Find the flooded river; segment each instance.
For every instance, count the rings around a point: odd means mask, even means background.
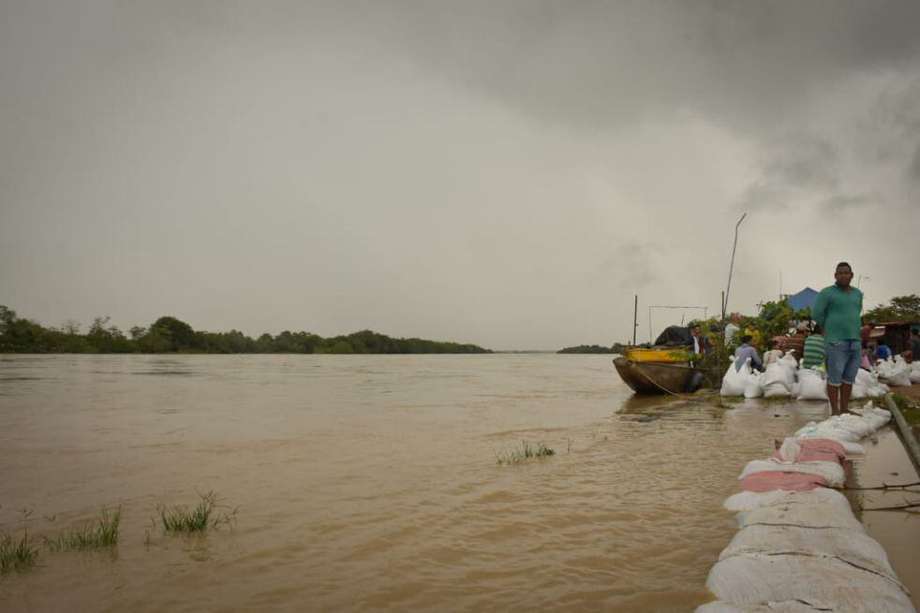
[[[730,410],[704,403],[662,398],[635,399],[617,377],[609,356],[497,355],[474,356],[0,356],[0,531],[49,537],[97,516],[101,507],[122,508],[121,538],[114,552],[41,552],[39,568],[0,578],[0,609],[5,611],[402,610],[507,610],[521,607],[560,610],[687,611],[710,599],[705,587],[706,574],[737,529],[733,517],[721,509],[723,499],[737,490],[736,478],[745,461],[769,454],[773,440],[822,415],[823,407],[752,403]],[[198,537],[166,536],[154,521],[158,505],[196,504],[199,494],[213,491],[238,512],[235,524]],[[496,462],[523,442],[547,444],[556,455],[511,465]]]

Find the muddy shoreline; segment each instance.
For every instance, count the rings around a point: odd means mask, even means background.
[[[920,610],[920,566],[916,562],[916,543],[920,542],[920,514],[895,511],[870,511],[866,509],[902,504],[906,498],[903,491],[850,491],[846,492],[856,515],[864,525],[869,535],[880,543],[887,553],[890,562],[905,586],[910,590],[912,603]],[[893,425],[889,424],[872,437],[862,442],[866,450],[865,458],[854,462],[852,474],[847,485],[858,487],[873,487],[885,484],[915,483],[920,479]]]

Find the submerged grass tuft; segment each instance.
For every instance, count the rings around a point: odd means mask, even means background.
[[[108,510],[103,508],[99,519],[95,524],[89,523],[78,529],[72,530],[53,539],[45,538],[45,544],[51,551],[68,551],[94,549],[113,547],[117,544],[119,536],[119,528],[121,512],[120,507],[110,514]]]
[[[496,454],[497,464],[502,465],[507,465],[519,463],[532,458],[552,456],[556,453],[553,449],[548,447],[542,442],[535,444],[522,440],[520,448]]]
[[[219,507],[217,495],[212,491],[205,494],[200,494],[201,501],[191,510],[184,506],[176,506],[169,508],[164,505],[158,507],[160,518],[164,531],[175,533],[187,533],[202,532],[225,523],[229,523],[235,519],[237,510],[235,509],[227,513],[216,511]]]
[[[20,572],[27,570],[36,564],[38,553],[38,548],[33,546],[26,530],[24,529],[22,538],[17,541],[10,534],[0,534],[0,575],[6,574],[13,571]]]

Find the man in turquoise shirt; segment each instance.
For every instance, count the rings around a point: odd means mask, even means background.
[[[853,275],[851,266],[846,262],[840,262],[835,269],[835,284],[823,289],[819,294],[812,310],[812,317],[824,330],[827,364],[827,391],[833,416],[848,411],[848,404],[856,374],[859,368],[861,348],[861,315],[863,304],[863,296],[860,290],[850,286]]]

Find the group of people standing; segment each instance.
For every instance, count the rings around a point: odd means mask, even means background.
[[[826,366],[827,390],[832,414],[836,415],[847,412],[853,386],[859,367],[870,369],[875,359],[889,359],[893,353],[883,342],[875,346],[868,343],[863,346],[863,335],[861,315],[863,307],[863,294],[858,288],[850,286],[853,276],[852,268],[848,262],[840,262],[835,269],[835,283],[821,290],[812,309],[812,318],[816,324],[811,335],[806,338],[803,349],[803,368]],[[749,358],[754,369],[763,370],[763,363],[755,348],[750,344],[751,336],[742,336],[740,345],[735,353],[735,367],[740,368]],[[920,359],[920,335],[914,330],[911,337],[913,354]]]

